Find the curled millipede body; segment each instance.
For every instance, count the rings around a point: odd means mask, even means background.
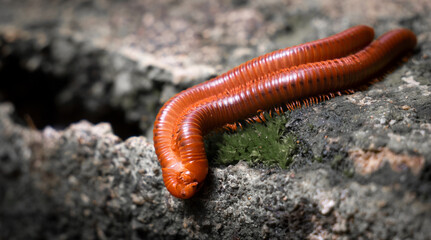
[[[203,136],[211,130],[225,126],[247,118],[252,119],[262,110],[273,109],[303,99],[314,99],[319,96],[343,90],[348,90],[364,84],[378,75],[390,64],[409,51],[416,45],[416,37],[412,32],[406,29],[401,29],[388,32],[372,43],[368,45],[372,40],[374,33],[372,29],[366,26],[357,26],[330,37],[301,45],[276,51],[249,61],[216,78],[186,90],[178,94],[165,103],[157,116],[154,128],[154,141],[156,152],[162,168],[164,183],[171,194],[179,198],[190,198],[201,186],[208,172],[208,163],[204,147]],[[353,55],[347,55],[362,48],[368,46]]]

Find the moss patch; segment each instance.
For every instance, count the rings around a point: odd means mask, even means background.
[[[215,156],[213,162],[224,165],[233,164],[241,160],[245,161],[252,165],[262,164],[268,166],[278,165],[282,168],[286,168],[292,163],[294,154],[298,151],[297,137],[292,134],[286,132],[285,127],[287,120],[285,116],[277,116],[267,122],[251,124],[247,125],[242,129],[234,133],[230,133],[214,134],[210,136],[207,142],[208,156]],[[271,117],[265,116],[266,120]],[[216,146],[214,150],[214,145]]]

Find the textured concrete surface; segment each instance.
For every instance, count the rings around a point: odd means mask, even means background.
[[[219,2],[195,1],[8,1],[2,0],[0,7],[0,239],[68,239],[73,238],[126,239],[208,239],[230,238],[235,239],[265,238],[270,239],[427,239],[431,238],[431,98],[431,22],[429,1],[286,1],[223,1]],[[286,129],[298,136],[299,151],[291,169],[251,167],[242,162],[228,166],[212,166],[204,188],[195,198],[185,201],[172,198],[164,187],[158,162],[150,139],[151,125],[160,105],[178,91],[233,67],[248,59],[275,49],[324,37],[357,24],[374,26],[377,36],[395,27],[406,27],[418,34],[418,46],[410,59],[369,89],[287,113]]]

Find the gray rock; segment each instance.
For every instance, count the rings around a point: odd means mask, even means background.
[[[0,239],[71,239],[76,238],[99,239],[253,239],[431,239],[431,209],[431,122],[430,79],[431,45],[429,39],[431,20],[428,1],[420,0],[397,3],[389,0],[375,1],[293,1],[287,4],[277,0],[260,2],[235,0],[222,2],[192,1],[173,3],[169,0],[151,1],[26,1],[1,1],[0,9]],[[273,167],[249,166],[244,162],[226,166],[211,164],[209,174],[204,186],[197,196],[186,201],[173,198],[165,189],[159,164],[151,141],[139,135],[150,136],[153,121],[162,103],[181,90],[231,68],[249,58],[283,47],[324,37],[356,24],[367,24],[376,28],[376,35],[400,26],[412,29],[418,36],[418,47],[410,59],[369,89],[287,113],[286,130],[298,136],[300,152],[295,156],[295,163],[288,169]]]

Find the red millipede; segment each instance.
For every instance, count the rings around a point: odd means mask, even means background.
[[[162,168],[164,183],[170,193],[176,197],[186,199],[192,197],[204,181],[208,171],[208,161],[205,153],[203,136],[211,130],[225,126],[247,118],[252,119],[262,110],[267,110],[299,100],[308,98],[314,101],[319,96],[353,88],[364,84],[376,76],[390,64],[409,51],[416,45],[416,38],[413,32],[406,29],[401,29],[388,32],[362,50],[352,55],[348,55],[368,45],[374,37],[374,32],[372,28],[365,26],[357,26],[327,38],[273,52],[251,60],[233,69],[222,75],[181,92],[166,102],[157,115],[154,127],[154,143],[156,152]]]

